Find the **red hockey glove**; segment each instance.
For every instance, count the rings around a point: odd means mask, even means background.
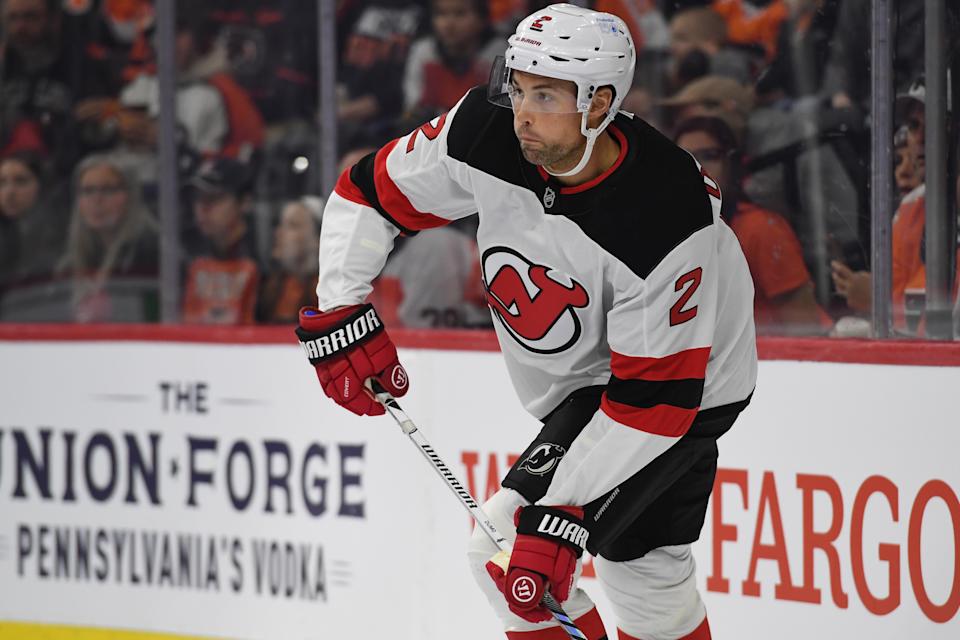
[[[315,366],[318,378],[326,395],[345,408],[358,415],[380,415],[386,412],[363,383],[373,376],[394,396],[403,396],[408,388],[407,373],[399,362],[395,346],[384,329],[383,324],[371,304],[347,306],[334,311],[322,312],[315,308],[305,307],[300,310],[300,326],[295,330],[309,360]]]
[[[588,532],[582,523],[583,509],[571,506],[547,507],[533,505],[519,508],[516,513],[517,534],[507,570],[491,561],[485,567],[505,597],[511,612],[531,622],[541,622],[553,618],[548,610],[540,604],[545,589],[560,603],[569,597],[577,562],[586,547]]]

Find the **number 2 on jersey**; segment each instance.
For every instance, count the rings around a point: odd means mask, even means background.
[[[429,121],[420,126],[419,128],[413,131],[409,138],[406,148],[408,154],[413,151],[418,134],[422,132],[428,140],[433,140],[437,138],[441,132],[445,124],[447,112],[439,116],[436,126],[432,125]]]
[[[679,291],[684,290],[680,297],[670,310],[670,326],[676,326],[692,320],[697,314],[698,306],[695,305],[688,309],[683,309],[700,285],[702,277],[702,268],[698,267],[695,269],[686,273],[678,278],[675,284],[675,291]]]

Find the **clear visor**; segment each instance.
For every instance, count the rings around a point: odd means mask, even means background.
[[[498,56],[492,66],[488,90],[488,100],[495,105],[510,108],[515,112],[522,110],[556,114],[569,114],[578,113],[575,90],[571,83],[531,73],[523,73],[515,74],[513,69],[507,67],[504,56]]]

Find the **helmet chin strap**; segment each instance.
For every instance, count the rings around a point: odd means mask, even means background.
[[[582,113],[581,132],[586,138],[586,143],[584,151],[580,160],[573,168],[565,172],[560,173],[556,173],[550,170],[546,165],[542,168],[550,175],[556,177],[566,177],[574,175],[583,170],[589,161],[596,141],[599,136],[606,127],[612,121],[615,111],[612,117],[609,113],[604,120],[596,129],[587,129],[588,115],[586,111]]]

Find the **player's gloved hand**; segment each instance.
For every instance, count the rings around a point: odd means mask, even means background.
[[[383,324],[371,304],[349,306],[325,313],[314,307],[302,307],[299,316],[300,326],[295,330],[309,360],[315,366],[318,378],[326,395],[345,408],[358,415],[380,415],[386,412],[363,383],[369,378],[376,378],[385,389],[397,397],[404,395],[408,388],[407,373],[399,362],[395,346],[384,329]]]
[[[486,569],[504,596],[512,612],[531,622],[541,622],[551,619],[551,614],[540,602],[546,589],[561,603],[569,597],[576,565],[586,546],[589,533],[583,524],[583,509],[571,506],[547,507],[532,505],[519,508],[516,513],[517,537],[506,569],[494,560],[487,562]]]

